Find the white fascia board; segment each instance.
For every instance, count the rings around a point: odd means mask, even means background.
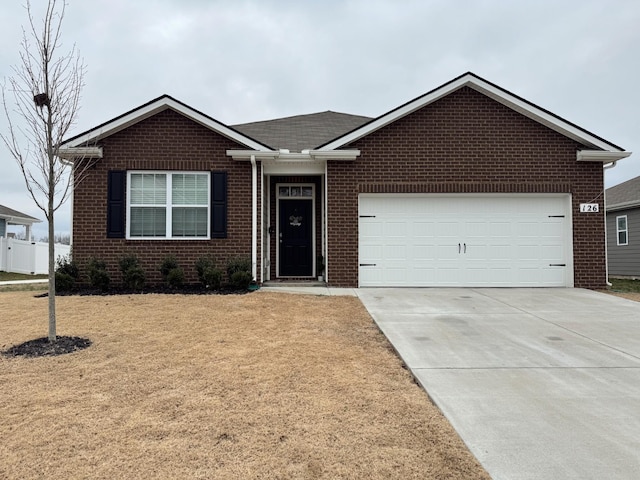
[[[640,200],[633,200],[635,201],[631,201],[610,205],[606,205],[606,209],[605,207],[606,212],[611,212],[630,209],[636,208],[640,207]]]
[[[624,151],[611,151],[589,150],[582,150],[577,152],[577,161],[588,162],[597,162],[608,163],[617,161],[630,156],[632,152]]]
[[[257,160],[271,160],[282,163],[286,162],[303,164],[321,162],[328,160],[339,160],[352,161],[360,155],[360,150],[305,150],[301,152],[291,152],[282,149],[278,151],[257,152],[250,150],[227,150],[226,154],[237,161],[249,161],[252,156]]]
[[[31,225],[34,223],[41,223],[42,221],[38,219],[29,218],[25,218],[17,216],[8,216],[2,215],[1,218],[4,218],[9,225],[20,225],[24,226]]]
[[[266,150],[268,151],[242,150],[227,150],[226,155],[237,161],[250,161],[252,156],[257,160],[277,159],[280,155],[279,151]]]
[[[324,150],[309,150],[309,155],[316,159],[323,160],[337,160],[352,161],[356,159],[360,154],[360,150],[356,149],[346,150]]]
[[[333,150],[348,144],[373,132],[425,106],[438,100],[463,87],[467,86],[520,113],[566,136],[584,144],[610,151],[623,151],[617,147],[555,116],[550,113],[503,90],[471,74],[465,74],[459,78],[380,117],[358,129],[323,146],[327,150]]]
[[[79,158],[89,158],[93,159],[98,158],[103,158],[103,149],[100,147],[60,147],[57,152],[59,158],[72,161]]]
[[[178,102],[171,98],[163,97],[154,102],[144,106],[90,131],[83,135],[63,145],[65,147],[71,147],[85,146],[94,143],[100,139],[113,134],[169,108],[178,112],[207,128],[217,132],[241,144],[259,151],[265,151],[269,149],[263,145],[218,122],[213,119]]]

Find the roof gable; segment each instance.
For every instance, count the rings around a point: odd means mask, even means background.
[[[254,139],[175,99],[168,95],[164,95],[145,104],[67,140],[61,145],[61,149],[67,149],[81,147],[92,144],[100,140],[167,109],[171,109],[205,127],[252,149],[260,151],[272,151],[270,147]]]
[[[421,96],[416,98],[345,134],[318,147],[318,148],[331,150],[339,148],[349,144],[452,93],[465,86],[473,89],[533,120],[546,126],[557,132],[582,144],[586,147],[601,150],[623,152],[624,149],[566,120],[492,83],[487,81],[472,73],[468,72]]]

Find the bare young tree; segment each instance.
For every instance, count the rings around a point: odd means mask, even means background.
[[[62,51],[62,25],[65,15],[66,1],[49,0],[42,21],[34,18],[31,3],[27,0],[25,6],[28,18],[28,26],[23,28],[19,64],[13,67],[13,75],[2,85],[2,98],[4,111],[8,121],[8,133],[0,133],[3,141],[18,164],[24,177],[27,189],[37,206],[43,211],[48,223],[48,238],[54,238],[54,214],[70,195],[74,176],[77,182],[83,172],[78,170],[86,167],[86,162],[78,161],[71,163],[61,160],[59,147],[76,120],[86,68],[75,46],[66,51]],[[49,319],[48,340],[53,343],[56,339],[55,274],[54,242],[49,242]]]

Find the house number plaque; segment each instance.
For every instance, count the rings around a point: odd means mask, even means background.
[[[583,213],[598,213],[599,211],[599,204],[597,203],[584,203],[580,204],[580,212]]]

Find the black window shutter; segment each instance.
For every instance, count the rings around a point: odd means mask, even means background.
[[[126,171],[108,171],[108,178],[107,216],[107,238],[125,238],[125,212],[126,206],[125,202],[126,184]]]
[[[227,172],[212,172],[211,212],[211,238],[227,238]]]

